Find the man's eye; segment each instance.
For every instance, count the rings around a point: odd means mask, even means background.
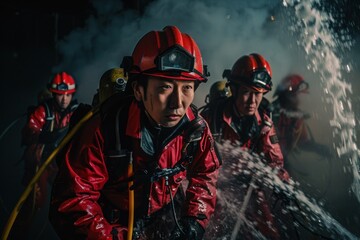
[[[194,88],[190,85],[187,85],[182,88],[187,91],[188,91],[193,89]]]
[[[169,85],[164,85],[159,88],[162,90],[167,90],[173,88]]]

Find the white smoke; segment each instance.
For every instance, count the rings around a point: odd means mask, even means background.
[[[106,5],[100,1],[93,1],[99,14],[88,19],[85,27],[77,29],[67,36],[59,45],[63,59],[62,63],[57,66],[55,70],[68,69],[76,76],[80,87],[77,98],[81,101],[89,102],[97,87],[100,78],[103,72],[110,68],[119,66],[123,56],[130,55],[137,41],[146,33],[152,30],[160,30],[167,25],[177,25],[180,30],[189,34],[196,40],[202,52],[204,63],[208,65],[211,76],[208,83],[200,87],[195,101],[196,105],[203,105],[206,94],[212,83],[222,79],[222,73],[225,68],[231,68],[233,64],[240,56],[254,52],[262,54],[271,64],[273,71],[274,86],[286,74],[290,71],[291,55],[279,40],[278,34],[267,33],[264,28],[266,24],[270,24],[270,10],[276,7],[279,3],[275,1],[256,1],[256,4],[246,1],[219,1],[209,0],[191,1],[159,0],[151,3],[141,17],[130,11],[124,11],[118,1],[106,1]],[[284,29],[280,31],[288,31]]]

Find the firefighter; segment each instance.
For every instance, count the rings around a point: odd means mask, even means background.
[[[283,168],[283,157],[274,127],[272,121],[268,115],[266,109],[260,107],[263,99],[263,95],[272,90],[272,73],[271,68],[267,60],[261,54],[253,53],[241,57],[236,61],[231,70],[225,70],[223,75],[228,79],[227,85],[230,87],[231,96],[216,102],[214,106],[206,111],[202,112],[202,116],[206,119],[217,142],[222,144],[227,143],[232,144],[235,148],[239,147],[244,150],[264,156],[265,164],[278,171],[278,175],[285,181],[289,180],[289,176]],[[241,228],[238,234],[243,239],[255,239],[255,235],[258,230],[265,238],[276,239],[280,238],[279,232],[275,225],[269,204],[267,201],[268,195],[259,186],[252,190],[251,181],[255,179],[256,173],[247,175],[235,176],[240,170],[245,174],[245,170],[254,171],[249,167],[247,169],[248,162],[242,159],[223,159],[221,174],[219,179],[227,179],[223,182],[219,180],[218,189],[225,195],[232,196],[229,201],[240,205],[244,204],[245,195],[249,192],[251,197],[245,212],[245,216],[250,220],[252,228],[245,224]],[[229,212],[226,212],[226,196],[217,206],[214,221],[219,225],[212,228],[217,230],[210,233],[218,238],[230,236],[235,222],[223,222],[223,219],[229,218]],[[239,167],[243,169],[236,169]]]
[[[300,109],[300,95],[309,93],[309,85],[300,74],[291,74],[284,77],[284,78],[277,87],[274,96],[275,99],[273,103],[275,107],[274,116],[274,121],[276,125],[280,143],[283,152],[285,156],[294,149],[303,148],[316,148],[315,141],[311,133],[310,129],[306,123],[306,119],[310,118],[310,115]],[[319,145],[319,151],[321,148]]]
[[[332,154],[329,147],[316,141],[307,122],[311,116],[300,108],[301,100],[301,96],[309,94],[309,84],[300,74],[289,74],[283,78],[277,87],[274,96],[275,99],[272,104],[274,106],[273,119],[277,130],[279,141],[284,157],[284,165],[286,170],[298,181],[305,192],[310,193],[316,198],[322,198],[330,186],[331,179],[330,175],[332,166],[331,160]],[[316,162],[322,165],[323,172],[313,171]],[[319,160],[323,160],[319,162],[312,160]],[[328,173],[324,170],[328,168]],[[311,180],[312,177],[317,180]],[[318,179],[326,179],[321,181]]]
[[[26,186],[30,181],[41,165],[56,147],[67,132],[69,122],[71,116],[77,105],[75,100],[73,99],[73,95],[76,91],[76,86],[74,78],[66,72],[60,72],[55,74],[48,86],[48,90],[52,93],[52,97],[43,101],[29,113],[27,122],[22,130],[22,144],[26,147],[22,157],[25,167],[22,183]],[[13,229],[11,238],[18,239],[25,239],[29,233],[32,221],[35,214],[39,209],[44,207],[48,198],[48,185],[52,183],[57,171],[56,164],[52,164],[42,175],[35,187],[33,194],[30,194],[18,216]]]
[[[182,32],[175,26],[167,26],[161,31],[151,31],[144,35],[135,46],[132,56],[124,59],[131,62],[128,66],[129,79],[127,86],[133,89],[126,97],[122,94],[114,94],[102,106],[100,114],[94,116],[80,131],[70,143],[65,152],[63,161],[53,187],[50,211],[50,221],[61,239],[133,239],[168,239],[202,239],[208,221],[214,210],[216,198],[216,185],[219,162],[214,150],[214,142],[208,126],[192,104],[196,88],[207,79],[207,72],[203,65],[201,53],[196,43],[191,36]],[[184,184],[187,178],[188,185]]]

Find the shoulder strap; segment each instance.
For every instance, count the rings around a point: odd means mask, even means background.
[[[188,122],[183,133],[183,144],[181,158],[175,165],[174,168],[178,168],[182,171],[186,170],[191,163],[192,163],[195,156],[199,147],[199,142],[202,138],[206,125],[204,118],[200,116],[197,112],[194,112],[196,116],[192,121]]]
[[[52,112],[49,105],[49,101],[46,101],[41,104],[44,106],[45,112],[45,120],[50,121],[52,121],[54,118],[53,110]]]
[[[211,119],[209,124],[210,130],[213,136],[217,141],[221,140],[223,124],[223,112],[221,108],[221,106],[225,106],[224,105],[228,99],[228,98],[224,99],[220,99],[219,101],[213,102],[210,105],[209,103],[208,110],[209,118]]]
[[[55,118],[54,113],[51,108],[50,101],[53,99],[51,99],[44,101],[41,105],[44,107],[45,111],[45,123],[43,127],[43,130],[48,131],[52,131],[51,127]]]

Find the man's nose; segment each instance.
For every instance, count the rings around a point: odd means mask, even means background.
[[[256,93],[252,93],[251,96],[251,101],[254,102],[256,101]]]
[[[170,96],[170,100],[169,107],[172,109],[177,109],[181,107],[182,106],[182,102],[181,91],[179,91],[179,90],[175,88],[173,92],[172,92]]]

